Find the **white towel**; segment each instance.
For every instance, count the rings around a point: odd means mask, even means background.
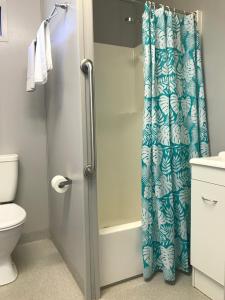
[[[33,40],[30,45],[28,49],[28,57],[27,74],[27,86],[26,90],[29,92],[34,91],[35,89],[35,78],[34,80],[35,74],[35,54],[36,42],[37,41]]]
[[[36,46],[35,63],[35,83],[38,84],[42,85],[46,83],[47,81],[48,75],[48,71],[53,69],[52,63],[51,46],[50,36],[49,23],[45,21],[43,21],[37,33],[37,42]]]

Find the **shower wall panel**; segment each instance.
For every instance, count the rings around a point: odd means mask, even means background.
[[[56,18],[52,19],[50,26],[54,69],[49,75],[46,91],[47,126],[48,148],[48,163],[50,215],[50,229],[53,240],[58,248],[81,288],[87,295],[88,275],[88,270],[90,269],[88,257],[87,230],[89,220],[86,215],[87,189],[87,182],[84,177],[83,172],[85,157],[85,148],[84,141],[86,138],[83,124],[84,114],[82,114],[83,108],[83,75],[80,69],[80,62],[83,57],[82,48],[83,37],[82,33],[83,27],[81,24],[82,14],[81,2],[73,0],[67,11],[59,10]],[[69,190],[63,194],[56,193],[51,187],[50,182],[52,178],[57,175],[61,175],[69,177],[73,182]],[[44,16],[48,16],[55,4],[55,0],[42,0]]]
[[[142,55],[141,46],[134,48],[124,47],[99,43],[95,43],[95,76],[96,96],[97,152],[98,170],[97,174],[98,178],[98,190],[99,222],[101,228],[132,222],[140,220],[141,212],[141,146],[142,126],[143,104],[143,84]]]
[[[140,35],[138,35],[139,24],[137,22],[133,24],[125,22],[125,17],[131,17],[136,20],[137,14],[137,6],[131,3],[125,1],[117,0],[93,0],[94,8],[94,38],[95,42],[133,48],[137,46],[140,39]]]

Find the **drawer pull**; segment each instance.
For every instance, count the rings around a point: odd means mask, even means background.
[[[202,200],[207,203],[210,204],[215,205],[219,202],[218,201],[209,199],[202,196]]]

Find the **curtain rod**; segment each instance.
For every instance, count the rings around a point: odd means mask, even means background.
[[[156,3],[152,1],[148,1],[153,7],[158,9],[159,8],[164,7],[166,10],[179,13],[180,14],[190,15],[191,14],[196,14],[196,12],[189,12],[187,11],[174,8],[170,8],[170,7],[165,5]],[[144,5],[146,3],[140,0],[119,0],[121,1],[135,4],[135,3],[140,5]]]
[[[53,18],[59,13],[57,12],[58,8],[60,8],[66,10],[69,8],[69,4],[67,3],[63,3],[61,4],[55,3],[54,7],[48,18],[46,18],[46,22],[50,22],[52,18]]]

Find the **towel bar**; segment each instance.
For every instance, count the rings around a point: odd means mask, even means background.
[[[46,22],[50,22],[52,18],[54,18],[57,14],[57,9],[60,8],[66,10],[69,8],[69,4],[67,3],[57,4],[57,2],[54,6],[54,7],[51,13],[47,19],[46,18]]]

